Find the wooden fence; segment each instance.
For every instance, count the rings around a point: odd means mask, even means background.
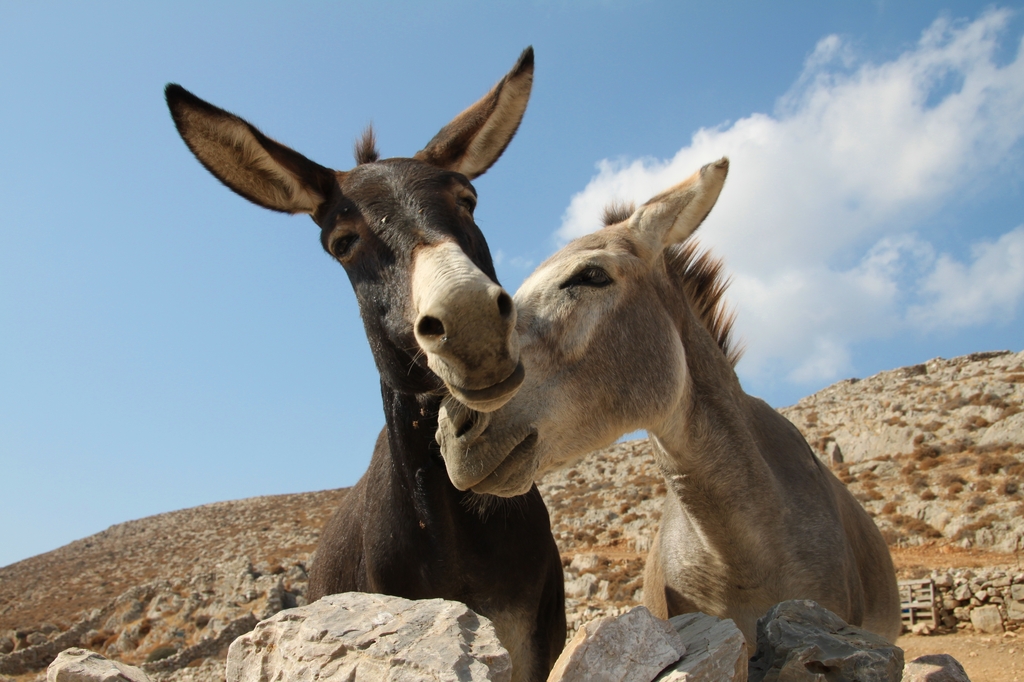
[[[931,621],[932,626],[937,628],[939,625],[938,610],[935,603],[935,587],[932,579],[920,579],[918,580],[903,580],[898,583],[901,601],[902,621],[908,630],[921,621]]]

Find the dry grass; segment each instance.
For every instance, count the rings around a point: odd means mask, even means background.
[[[966,484],[967,482],[962,476],[954,472],[943,472],[939,479],[939,484],[947,487],[956,484],[960,485],[962,491],[962,486]]]
[[[1004,496],[1016,496],[1020,490],[1020,481],[1014,478],[1008,478],[1001,483],[996,490],[997,494]]]
[[[920,519],[901,514],[893,514],[889,520],[896,527],[911,534],[920,535],[929,538],[942,538],[942,533],[929,524]]]
[[[1011,467],[1016,464],[1020,464],[1013,456],[999,452],[1001,453],[984,454],[979,458],[976,470],[977,474],[981,476],[985,476],[997,474],[1003,469]]]
[[[952,539],[954,542],[969,538],[973,539],[975,531],[985,528],[990,528],[992,524],[1001,520],[999,516],[995,514],[986,514],[977,520],[962,527]]]
[[[962,509],[963,512],[968,514],[977,512],[978,511],[988,504],[989,500],[985,496],[977,495],[972,498],[966,503]]]

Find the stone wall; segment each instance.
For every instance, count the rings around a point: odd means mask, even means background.
[[[948,629],[972,629],[991,634],[1024,628],[1024,570],[1004,569],[950,569],[942,571],[935,571],[930,575],[935,585],[935,600],[941,626]]]

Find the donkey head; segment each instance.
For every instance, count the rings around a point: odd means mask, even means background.
[[[641,428],[656,429],[669,420],[687,388],[687,350],[682,346],[680,306],[687,305],[681,279],[670,274],[679,253],[673,247],[690,237],[714,206],[728,171],[727,159],[706,166],[685,181],[655,197],[628,215],[599,231],[573,241],[542,264],[523,284],[515,296],[523,359],[528,368],[527,379],[518,394],[501,409],[484,415],[449,400],[442,407],[437,435],[451,480],[459,488],[505,496],[521,494],[544,472],[569,464],[588,452],[609,445],[624,434]]]
[[[349,171],[332,171],[271,139],[245,121],[202,100],[175,84],[166,86],[167,102],[180,135],[201,163],[229,188],[256,204],[277,211],[309,214],[320,228],[323,248],[343,265],[354,288],[375,360],[383,381],[401,393],[425,393],[447,388],[457,399],[482,412],[496,409],[513,395],[524,378],[515,328],[516,314],[510,297],[497,283],[488,247],[473,217],[477,194],[470,181],[485,172],[500,156],[516,132],[528,102],[533,79],[533,50],[528,47],[511,70],[489,93],[450,122],[414,157],[380,160],[370,130],[356,146],[357,166]]]

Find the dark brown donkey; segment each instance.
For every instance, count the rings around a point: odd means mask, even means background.
[[[528,47],[512,70],[484,97],[453,120],[413,157],[380,160],[370,131],[356,145],[357,166],[349,171],[331,171],[263,135],[246,121],[208,104],[173,83],[166,88],[167,102],[180,135],[201,163],[228,187],[252,202],[277,211],[309,214],[320,228],[323,248],[342,264],[351,280],[380,377],[386,424],[378,439],[368,471],[351,490],[325,528],[310,572],[310,599],[349,590],[382,593],[415,599],[439,597],[463,602],[493,621],[499,637],[512,654],[513,680],[543,680],[564,645],[565,624],[562,570],[545,506],[536,488],[511,502],[458,490],[451,484],[434,437],[440,400],[446,391],[479,410],[492,411],[512,397],[523,378],[511,298],[498,286],[488,247],[472,216],[477,198],[470,180],[482,174],[498,159],[517,130],[532,88],[533,51]]]

